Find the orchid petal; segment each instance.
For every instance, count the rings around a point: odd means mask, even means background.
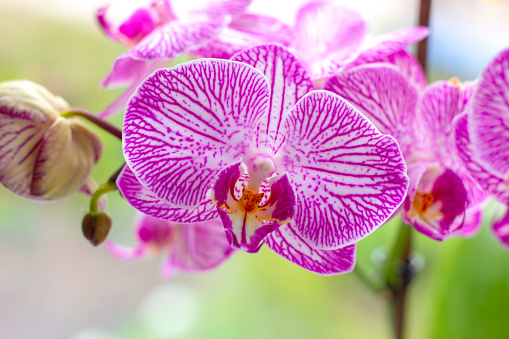
[[[472,92],[468,87],[463,88],[463,86],[453,81],[438,81],[428,86],[422,94],[418,103],[417,122],[422,132],[423,140],[423,148],[429,150],[435,159],[440,159],[443,165],[455,170],[459,167],[462,167],[462,163],[455,151],[454,140],[452,135],[453,129],[452,119],[467,108],[469,96],[467,94]]]
[[[467,182],[466,186],[469,192],[470,201],[477,202],[483,201],[486,197],[485,191],[499,201],[505,204],[509,204],[509,187],[502,177],[493,173],[482,164],[474,155],[468,132],[468,116],[466,112],[454,118],[454,129],[456,146],[456,150],[463,163],[472,178],[466,180],[462,174],[464,182]],[[476,189],[476,184],[481,187]],[[475,179],[474,183],[470,182]]]
[[[181,208],[170,205],[161,200],[147,189],[142,186],[128,166],[125,166],[117,180],[117,186],[122,195],[132,207],[146,214],[155,218],[164,219],[180,223],[189,223],[202,222],[218,218],[217,208],[208,197],[196,207],[191,209]]]
[[[348,71],[344,71],[329,79],[324,89],[339,95],[353,104],[384,134],[389,134],[397,139],[405,158],[409,155],[412,147],[416,144],[416,136],[414,132],[415,111],[418,98],[417,90],[402,74],[392,67],[378,64],[373,64],[357,67]]]
[[[272,232],[282,224],[287,222],[293,217],[295,208],[295,194],[286,174],[276,179],[271,185],[269,197],[265,204],[259,205],[263,196],[257,192],[251,192],[243,189],[242,197],[235,197],[235,187],[242,174],[242,166],[239,161],[221,171],[218,175],[212,191],[213,199],[223,223],[228,241],[233,248],[243,250],[249,253],[254,253],[258,252],[266,235]]]
[[[500,219],[494,222],[493,225],[492,229],[493,233],[498,241],[506,248],[509,248],[509,211],[507,211],[505,215]]]
[[[116,244],[116,243],[106,240],[105,244],[107,251],[116,257],[123,259],[129,260],[133,260],[138,259],[145,256],[148,252],[148,248],[144,244],[140,244],[136,247],[132,248]]]
[[[465,237],[471,237],[475,235],[479,230],[483,223],[484,210],[485,204],[481,204],[467,209],[465,214],[465,218],[463,224],[459,233],[460,236]]]
[[[246,14],[234,19],[227,27],[222,30],[218,37],[211,42],[200,48],[189,52],[191,54],[209,58],[218,58],[227,59],[231,57],[236,53],[259,44],[266,43],[278,43],[284,45],[289,45],[292,40],[293,33],[287,25],[276,19],[268,16]]]
[[[227,15],[235,17],[243,13],[247,8],[251,4],[252,0],[208,0],[204,8],[194,11],[199,12],[203,12],[207,13],[212,16],[213,15]]]
[[[509,51],[508,48],[496,56],[482,72],[476,86],[471,105],[471,114],[469,117],[469,128],[474,152],[486,165],[490,169],[497,175],[504,176],[509,170],[509,133]]]
[[[398,52],[380,58],[379,62],[387,62],[394,65],[402,75],[414,85],[418,91],[422,91],[427,85],[427,81],[423,70],[419,62],[411,53],[404,49],[403,49]]]
[[[128,104],[123,127],[123,148],[127,163],[141,183],[162,200],[179,207],[194,207],[202,201],[216,174],[225,166],[244,153],[253,138],[253,132],[268,107],[269,89],[264,76],[257,70],[247,65],[231,61],[202,59],[178,65],[173,68],[156,71],[140,85]]]
[[[177,269],[191,272],[200,271],[211,269],[217,266],[229,257],[234,251],[228,243],[224,232],[223,225],[220,219],[216,219],[201,223],[195,223],[180,225],[180,232],[177,239],[172,243],[169,256],[162,270],[167,272],[167,267],[170,266]]]
[[[435,240],[442,241],[460,233],[464,223],[466,206],[468,201],[467,197],[467,193],[460,178],[454,172],[449,169],[444,169],[436,165],[430,165],[426,166],[423,172],[422,165],[412,167],[413,174],[408,173],[411,180],[409,192],[404,204],[404,210],[401,214],[403,220],[407,223],[412,225],[419,232]]]
[[[350,272],[353,268],[355,263],[355,251],[356,245],[354,244],[342,248],[331,250],[315,249],[306,243],[303,239],[290,223],[282,226],[267,236],[264,241],[273,251],[295,264],[308,270],[323,275],[330,275]]]
[[[224,21],[205,20],[201,19],[188,22],[178,21],[171,21],[157,28],[127,52],[120,56],[115,62],[112,70],[102,82],[102,87],[113,87],[125,85],[132,85],[150,74],[155,68],[149,61],[163,60],[167,60],[178,57],[189,50],[200,46],[206,43],[215,37],[225,25]]]
[[[281,164],[288,172],[297,195],[297,208],[294,220],[295,228],[306,242],[314,248],[329,249],[343,247],[364,238],[387,220],[404,199],[409,179],[405,176],[406,168],[397,143],[392,137],[380,134],[376,128],[361,114],[340,97],[325,91],[314,91],[302,98],[287,119],[287,143],[282,151]]]
[[[296,45],[296,49],[300,59],[304,62],[310,71],[312,79],[317,79],[334,74],[344,63],[347,59],[352,57],[361,46],[366,33],[366,23],[357,11],[327,1],[313,1],[300,8],[297,14],[295,29]]]
[[[262,45],[241,52],[235,55],[231,60],[242,62],[247,64],[261,71],[266,77],[271,90],[271,106],[265,117],[261,121],[258,130],[257,148],[262,149],[269,149],[275,154],[284,140],[284,134],[283,130],[286,117],[297,101],[314,88],[311,80],[303,67],[295,57],[283,47],[275,45]]]
[[[407,46],[417,42],[426,37],[429,33],[428,27],[408,27],[383,34],[375,37],[368,43],[354,60],[350,61],[346,67],[349,68],[368,63],[380,62],[384,58],[403,49]]]

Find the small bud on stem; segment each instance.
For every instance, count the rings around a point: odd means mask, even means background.
[[[112,226],[112,220],[110,216],[105,212],[99,212],[97,213],[91,212],[84,216],[82,223],[82,230],[85,237],[92,245],[97,246],[103,242],[107,237]]]

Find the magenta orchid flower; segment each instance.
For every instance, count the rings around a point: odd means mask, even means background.
[[[482,72],[476,84],[468,112],[457,118],[455,124],[457,150],[471,174],[488,194],[504,204],[509,206],[509,154],[507,147],[509,136],[509,51],[508,48],[497,55]],[[493,224],[494,234],[505,247],[509,247],[509,214],[506,214],[503,218]]]
[[[129,248],[110,242],[106,243],[108,251],[118,257],[125,259],[136,259],[154,254],[163,251],[167,252],[167,258],[161,270],[161,275],[167,278],[172,276],[178,271],[197,272],[215,268],[230,256],[233,251],[225,237],[221,220],[213,219],[203,223],[197,223],[181,224],[153,217],[140,213],[136,216],[135,229],[138,245],[134,248]]]
[[[337,75],[329,80],[325,88],[350,101],[368,117],[382,132],[394,136],[398,141],[407,164],[410,184],[401,215],[404,221],[412,225],[420,232],[436,240],[443,240],[456,235],[473,235],[480,225],[480,206],[487,196],[469,173],[455,149],[455,141],[452,124],[454,118],[466,110],[472,89],[472,84],[461,84],[456,81],[441,81],[431,84],[420,94],[414,85],[393,66],[386,64],[373,64],[353,68]]]
[[[218,213],[222,219],[228,240],[233,247],[249,252],[258,252],[262,241],[283,257],[309,270],[323,274],[343,273],[352,269],[354,262],[355,243],[369,234],[386,221],[403,200],[408,182],[405,165],[397,144],[393,138],[382,134],[361,114],[341,98],[329,92],[312,90],[312,81],[296,58],[281,46],[263,45],[243,51],[229,60],[201,59],[157,71],[143,82],[129,101],[125,117],[123,146],[125,158],[130,170],[121,175],[118,184],[127,200],[137,209],[158,217],[176,220],[183,218],[212,218]],[[135,182],[122,182],[126,173],[133,177]]]
[[[313,80],[331,76],[339,72],[365,63],[384,62],[391,62],[400,67],[407,76],[411,76],[415,83],[422,87],[426,85],[424,74],[415,66],[417,62],[413,56],[404,50],[405,47],[418,41],[427,36],[429,30],[425,27],[413,27],[402,29],[381,35],[371,39],[366,39],[367,29],[366,22],[357,11],[342,6],[330,1],[313,1],[306,4],[299,9],[296,20],[294,31],[296,42],[294,47],[296,54],[303,63],[310,74]]]
[[[108,36],[131,47],[129,51],[120,56],[115,62],[112,70],[101,84],[106,87],[130,85],[127,91],[99,115],[105,117],[113,114],[124,107],[129,97],[140,82],[155,70],[166,66],[167,61],[192,51],[193,55],[201,56],[202,52],[207,56],[224,57],[228,58],[235,53],[247,47],[270,41],[288,44],[291,38],[291,31],[287,26],[274,18],[243,13],[250,3],[250,0],[209,0],[203,8],[189,10],[183,13],[177,13],[173,10],[169,0],[155,0],[145,7],[138,8],[123,22],[116,24],[108,16],[109,6],[100,8],[97,15],[99,23]],[[211,46],[200,49],[207,44]]]

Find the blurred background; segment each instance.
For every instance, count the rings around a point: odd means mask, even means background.
[[[351,274],[328,277],[317,276],[293,265],[265,248],[257,255],[239,253],[215,270],[201,274],[181,274],[169,281],[160,280],[159,269],[165,253],[147,260],[127,262],[110,256],[104,249],[91,246],[81,235],[81,220],[88,205],[88,198],[80,195],[59,203],[37,203],[21,199],[0,186],[0,339],[29,339],[234,338],[391,338],[387,306],[383,299],[374,295]],[[98,85],[116,59],[126,48],[104,37],[95,23],[95,11],[104,1],[50,0],[0,0],[0,81],[11,79],[29,79],[45,86],[75,107],[83,107],[95,112],[102,109],[120,94],[123,90],[101,90]],[[477,236],[467,239],[452,239],[440,244],[415,233],[416,249],[425,259],[425,264],[410,289],[407,330],[409,338],[506,338],[508,331],[509,299],[509,253],[501,248],[485,225]],[[509,1],[463,0],[435,0],[432,6],[429,64],[431,81],[456,76],[463,80],[472,80],[497,52],[509,46]],[[372,35],[417,23],[418,0],[357,0],[341,2],[360,11],[369,22]],[[125,245],[134,244],[132,225],[134,211],[116,194],[110,194],[108,211],[115,221],[110,238]],[[358,261],[368,268],[374,268],[373,258],[392,242],[397,225],[389,223],[358,244]],[[105,143],[105,154],[92,175],[99,182],[104,182],[123,162],[120,141],[102,133]],[[296,10],[304,1],[254,0],[250,12],[269,14],[292,24]],[[504,212],[501,205],[490,203],[485,219],[487,225],[492,215]],[[120,126],[123,118],[116,116],[111,121]]]

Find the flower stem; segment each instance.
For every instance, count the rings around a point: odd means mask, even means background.
[[[385,283],[390,294],[389,299],[391,310],[393,326],[396,339],[402,339],[404,336],[405,312],[407,289],[413,277],[413,271],[411,265],[410,255],[412,248],[412,230],[410,226],[402,222],[400,228],[396,241],[388,259],[385,271]]]
[[[102,195],[103,195],[109,192],[114,191],[118,188],[117,187],[115,183],[110,181],[105,184],[100,185],[100,186],[93,194],[90,203],[90,212],[93,213],[97,213],[98,211],[98,202]]]
[[[431,0],[420,0],[419,25],[422,26],[429,27],[429,23],[431,4]],[[428,38],[424,38],[426,39],[421,40],[418,44],[417,58],[425,74],[427,74],[427,44]]]
[[[121,140],[122,140],[122,131],[114,125],[101,118],[94,114],[86,110],[79,108],[71,108],[71,110],[67,112],[62,113],[61,116],[65,118],[73,117],[75,116],[83,118],[93,123],[97,126],[114,136]]]

